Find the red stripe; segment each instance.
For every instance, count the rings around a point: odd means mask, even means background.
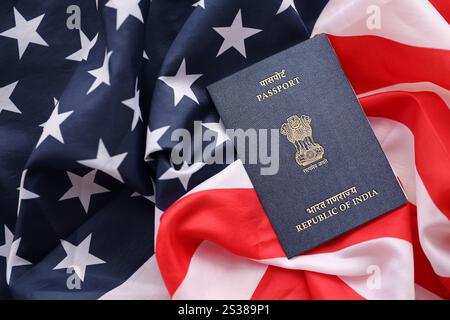
[[[200,242],[204,239],[211,241],[238,255],[256,259],[284,256],[280,246],[254,191],[249,189],[226,189],[199,192],[183,198],[168,209],[163,216],[159,230],[156,253],[162,274],[170,293],[173,294],[187,273],[190,260]],[[396,92],[377,95],[361,99],[367,115],[385,117],[401,122],[408,126],[415,136],[416,164],[419,172],[433,200],[441,211],[450,217],[450,205],[448,197],[450,186],[441,182],[450,180],[449,158],[448,154],[450,135],[446,125],[450,122],[448,109],[441,99],[431,93],[402,93]],[[450,88],[450,80],[446,73],[450,68],[450,61],[448,51],[410,47],[388,40],[370,36],[354,37],[335,37],[330,37],[346,73],[355,89],[359,93],[402,82],[430,81],[446,88]],[[335,251],[360,242],[376,238],[390,236],[411,241],[411,206],[407,205],[310,252],[314,253]],[[271,268],[263,278],[263,281],[255,292],[254,298],[266,296],[268,291],[274,284],[272,272],[279,274],[283,273],[284,285],[278,284],[278,292],[286,292],[292,288],[288,281],[299,271],[280,271]],[[342,282],[330,281],[333,277],[316,274],[318,283],[322,280],[322,285],[311,287],[308,281],[309,295],[314,297],[327,296],[326,291],[334,286],[339,294],[346,295]],[[436,285],[424,279],[423,286],[432,290],[442,292]],[[420,252],[416,254],[419,265],[426,268],[426,264],[420,259]],[[291,291],[293,296],[301,296],[302,292]],[[303,283],[300,277],[297,281]]]
[[[447,106],[439,97],[432,93],[418,92],[388,92],[367,97],[361,99],[361,103],[367,115],[372,116],[385,117],[402,123],[410,129],[414,135],[415,145],[415,160],[418,172],[435,205],[450,219],[450,183],[442,183],[450,181],[450,125],[450,113]]]
[[[359,36],[345,37],[328,35],[329,38],[337,54],[345,72],[355,90],[358,94],[394,84],[406,82],[418,82],[427,81],[432,82],[445,88],[450,89],[450,78],[447,71],[450,70],[450,52],[445,50],[422,48],[405,45],[394,41],[374,36]]]
[[[280,268],[279,267],[269,266],[253,294],[251,299],[256,300],[267,300],[272,299],[277,300],[279,299],[292,300],[296,299],[301,300],[308,300],[313,298],[309,291],[309,287],[306,281],[304,272],[300,271]]]
[[[336,276],[296,270],[291,270],[270,266],[264,275],[254,293],[252,299],[364,299],[358,294],[340,279]],[[411,218],[409,225],[406,221],[396,221],[393,219],[382,221],[386,224],[393,224],[402,223],[403,226],[411,228],[414,257],[414,272],[415,282],[435,294],[445,299],[450,299],[450,279],[440,277],[435,274],[419,243],[416,212],[416,207],[410,204],[408,207]],[[362,228],[363,233],[367,229]],[[389,216],[393,218],[394,214]]]
[[[336,276],[323,274],[318,274],[313,272],[284,269],[270,266],[267,270],[255,292],[251,299],[363,299],[346,284]],[[419,243],[417,223],[416,208],[414,205],[408,205],[408,214],[411,218],[409,224],[405,218],[398,215],[389,215],[389,219],[380,219],[380,223],[387,225],[393,224],[395,225],[400,224],[407,229],[411,228],[414,257],[414,270],[415,282],[435,294],[446,299],[450,299],[450,279],[440,277],[435,274]],[[354,232],[371,232],[372,223]],[[349,243],[345,243],[345,236],[340,239],[340,245],[352,245]],[[326,249],[327,243],[316,250]],[[352,238],[353,233],[349,233],[347,237]]]
[[[255,292],[252,299],[363,299],[361,297],[336,276],[315,273],[306,271],[290,270],[270,266],[267,270]],[[408,207],[411,218],[409,225],[406,220],[400,221],[396,221],[392,219],[381,221],[384,224],[395,224],[400,223],[407,228],[411,228],[414,257],[415,282],[428,290],[441,297],[446,299],[450,299],[450,283],[448,279],[437,276],[434,272],[419,243],[416,212],[416,207],[410,204]],[[361,228],[361,232],[368,231],[370,224],[365,228]],[[390,217],[395,218],[392,214]]]
[[[217,244],[237,255],[254,259],[264,259],[285,256],[273,230],[254,190],[250,189],[223,189],[204,191],[192,194],[183,198],[169,208],[162,217],[157,240],[156,254],[163,278],[170,293],[173,294],[186,275],[192,255],[202,240],[208,240]],[[309,252],[310,254],[336,251],[361,242],[382,237],[395,237],[411,241],[409,225],[409,206],[405,205],[389,214],[381,217]]]
[[[447,106],[437,95],[430,93],[387,92],[360,99],[361,103],[367,115],[383,117],[395,120],[407,126],[413,132],[415,143],[415,163],[420,176],[434,203],[444,215],[450,218],[450,183],[444,183],[450,180],[450,113]],[[381,38],[369,37],[330,37],[346,73],[355,89],[359,93],[402,82],[430,81],[448,89],[450,81],[448,74],[450,67],[450,52],[445,50],[429,49],[411,47]],[[448,278],[438,277],[434,272],[422,249],[418,240],[417,230],[414,230],[414,247],[416,274],[418,283],[429,290],[443,297],[448,297],[450,292],[450,282]]]
[[[446,299],[450,299],[450,287],[446,287],[444,282],[442,282],[442,278],[436,275],[430,263],[424,253],[420,244],[419,240],[417,222],[417,218],[416,213],[412,215],[411,227],[413,235],[413,239],[414,265],[414,272],[415,282],[428,290],[441,297]],[[415,206],[412,210],[416,211]]]
[[[242,189],[240,190],[215,190],[200,192],[186,197],[167,210],[162,219],[157,245],[157,254],[163,276],[171,293],[173,293],[185,276],[193,253],[202,239],[208,239],[239,255],[259,259],[282,256],[281,248],[257,198],[254,190]],[[448,174],[448,162],[439,154],[443,152],[434,136],[446,127],[430,128],[437,121],[423,121],[430,118],[444,119],[448,112],[440,99],[433,94],[425,93],[402,93],[398,92],[380,94],[362,99],[363,106],[369,115],[387,117],[404,123],[409,126],[416,138],[416,153],[419,172],[431,171],[431,174],[421,175],[434,200],[443,212],[447,212],[448,200],[446,196],[448,186],[442,184],[440,180]],[[404,207],[396,212],[378,219],[310,252],[317,253],[335,251],[357,243],[382,236],[392,236],[411,241],[409,215],[408,210]],[[424,284],[429,290],[442,295],[442,291]],[[436,165],[428,168],[429,161],[436,161]],[[432,141],[428,141],[420,138],[424,134]],[[430,155],[427,157],[420,157],[422,153]],[[423,116],[420,112],[427,112]],[[257,230],[249,233],[248,230]]]
[[[248,257],[261,256],[260,250],[272,257],[282,255],[282,250],[270,224],[253,189],[224,189],[203,191],[186,196],[167,209],[161,219],[156,245],[156,254],[162,275],[170,294],[173,294],[184,278],[187,272],[192,255],[202,240],[207,239],[226,248],[239,255]]]
[[[317,273],[313,272],[284,269],[279,267],[269,266],[254,293],[252,299],[256,300],[267,299],[284,299],[288,300],[299,299],[303,300],[308,299],[345,299],[360,300],[364,298],[358,294],[346,284],[336,276]]]
[[[440,210],[450,217],[450,184],[443,185],[441,181],[450,181],[450,115],[448,107],[439,97],[432,93],[389,92],[362,98],[361,103],[368,116],[379,116],[399,121],[408,127],[413,133],[415,141],[415,152],[417,169],[423,181],[433,200]],[[450,68],[450,51],[409,46],[375,36],[365,36],[347,37],[329,36],[345,72],[356,92],[360,93],[403,82],[413,82],[430,81],[450,90],[450,78],[447,73]]]
[[[448,0],[429,0],[433,5],[439,12],[447,21],[450,25],[450,1]]]

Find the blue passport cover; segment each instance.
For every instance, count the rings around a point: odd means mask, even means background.
[[[261,164],[245,164],[246,169],[272,225],[288,257],[292,257],[319,245],[396,208],[406,203],[406,198],[383,152],[326,36],[320,35],[272,56],[208,86],[208,91],[227,129],[279,129],[279,171],[273,175],[261,175]]]

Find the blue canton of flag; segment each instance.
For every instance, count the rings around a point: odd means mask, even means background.
[[[158,270],[154,253],[155,236],[161,213],[192,188],[222,170],[226,165],[198,163],[175,165],[170,162],[170,151],[176,143],[171,140],[171,134],[177,127],[192,130],[194,121],[200,121],[204,130],[215,131],[217,149],[227,140],[222,134],[223,126],[205,88],[208,84],[309,37],[313,26],[326,1],[227,1],[225,5],[213,0],[188,1],[160,0],[74,0],[25,1],[1,0],[0,9],[0,298],[44,299],[169,298],[162,281],[153,280]]]

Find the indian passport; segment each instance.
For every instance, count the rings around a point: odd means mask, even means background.
[[[385,156],[326,36],[319,35],[267,58],[249,67],[227,77],[209,86],[208,91],[228,131],[232,129],[245,135],[248,146],[262,148],[269,138],[250,141],[251,132],[277,132],[270,137],[270,151],[272,157],[277,156],[277,168],[268,174],[261,170],[262,164],[243,162],[260,200],[286,254],[290,258],[304,252],[405,204],[407,200]],[[241,147],[238,156],[246,159]]]

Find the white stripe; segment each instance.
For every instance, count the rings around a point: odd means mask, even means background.
[[[124,300],[128,299],[139,300],[154,300],[169,299],[170,297],[162,279],[160,274],[155,255],[153,255],[128,279],[124,283],[103,295],[100,299],[103,300]]]
[[[369,121],[380,144],[395,174],[399,177],[408,201],[413,204],[417,204],[416,197],[416,176],[415,161],[414,138],[410,130],[405,126],[396,121],[384,118],[374,117],[368,117]]]
[[[161,211],[155,204],[154,224],[154,247],[156,252],[156,242],[157,236],[159,229],[161,217],[163,213],[162,209]]]
[[[443,277],[450,277],[450,221],[436,206],[433,202],[424,185],[420,177],[417,181],[417,204],[419,235],[419,239],[423,250],[430,262],[435,273]]]
[[[184,195],[182,198],[186,196],[197,192],[214,189],[225,189],[248,188],[254,188],[243,165],[241,160],[237,160],[215,175],[201,183]]]
[[[417,92],[432,92],[439,96],[447,105],[450,110],[450,91],[442,87],[431,82],[415,82],[413,83],[400,83],[393,85],[381,88],[368,92],[363,93],[358,95],[358,98],[362,98],[376,94],[380,93],[396,91]]]
[[[417,46],[450,50],[450,26],[434,7],[427,0],[363,0],[353,1],[331,0],[327,5],[316,23],[312,34],[325,33],[344,36],[361,35],[375,35],[410,45]],[[450,221],[434,204],[415,168],[413,148],[414,138],[409,129],[398,123],[390,128],[391,136],[380,139],[387,155],[395,172],[400,176],[410,201],[417,204],[419,233],[421,245],[435,272],[439,275],[445,277],[450,277],[450,244],[447,240],[450,235]],[[422,83],[413,84],[399,84],[384,89],[385,90],[432,91],[439,95],[449,106],[449,91],[432,83]],[[370,30],[367,25],[368,14],[367,10],[370,5],[379,6],[381,14],[381,28]],[[377,92],[372,92],[362,95],[367,96]],[[383,127],[389,120],[385,119]],[[380,93],[383,89],[378,89]],[[402,133],[399,137],[398,133]]]
[[[418,227],[420,243],[436,274],[443,277],[450,277],[450,240],[450,221],[435,205],[416,169],[414,158],[414,138],[413,134],[408,127],[396,121],[388,119],[371,117],[369,119],[372,127],[391,165],[403,184],[406,193],[409,201],[417,206]]]
[[[267,266],[232,254],[225,250],[208,241],[203,241],[196,251],[190,263],[189,269],[184,280],[173,296],[173,299],[249,299],[252,295],[259,283],[266,270]]]
[[[136,299],[143,299],[148,296],[153,299],[164,299],[168,298],[168,293],[163,283],[157,263],[153,257],[145,263],[134,275],[120,286],[105,294],[102,298],[109,299],[124,299],[132,297],[129,288],[139,287],[136,293]],[[177,201],[191,194],[202,191],[214,189],[252,188],[252,185],[241,161],[237,160],[228,166],[223,170],[200,184],[181,197]],[[163,212],[159,208],[155,206],[154,229],[154,247],[156,251],[156,241],[160,223]],[[180,291],[179,295],[183,295],[183,291]],[[153,280],[156,284],[151,284]]]
[[[331,0],[327,4],[316,22],[311,36],[321,33],[326,33],[341,36],[374,35],[393,40],[404,44],[421,47],[434,48],[450,50],[450,26],[429,1],[425,0]],[[379,29],[369,29],[367,22],[371,15],[367,11],[370,6],[377,6],[380,8],[381,26]]]
[[[253,189],[253,186],[245,169],[241,160],[237,160],[232,163],[226,167],[221,171],[213,176],[204,181],[176,200],[174,204],[184,198],[192,194],[197,193],[202,191],[218,189],[237,189],[242,188],[249,189]],[[157,231],[159,227],[161,217],[164,212],[155,207],[155,249],[156,247],[156,239]]]
[[[289,269],[305,270],[327,274],[336,275],[356,292],[367,299],[414,299],[414,270],[412,246],[409,242],[396,238],[389,238],[385,237],[362,242],[335,252],[319,254],[298,256],[291,259],[283,258],[278,258],[258,260],[263,263]]]
[[[395,238],[378,238],[355,245],[336,252],[317,255],[304,255],[292,259],[276,258],[257,262],[275,265],[286,268],[306,270],[336,275],[362,296],[368,299],[413,299],[415,293],[412,248],[409,242]],[[438,274],[444,275],[450,265],[449,249],[444,237],[449,234],[450,222],[434,205],[415,169],[414,160],[414,139],[410,130],[401,123],[389,119],[379,118],[369,118],[370,122],[393,168],[402,181],[409,199],[413,203],[418,203],[419,230],[424,251]],[[216,246],[205,242],[194,255],[187,276],[176,293],[176,298],[238,298],[249,299],[265,271],[256,262],[248,264],[248,259],[235,256]],[[381,276],[381,287],[371,286],[371,278]],[[225,181],[227,177],[221,174],[221,182]],[[422,298],[423,291],[419,291],[418,298]],[[236,177],[229,174],[228,179],[232,180]],[[432,233],[426,232],[427,228],[431,228]],[[381,274],[375,274],[378,269]]]

